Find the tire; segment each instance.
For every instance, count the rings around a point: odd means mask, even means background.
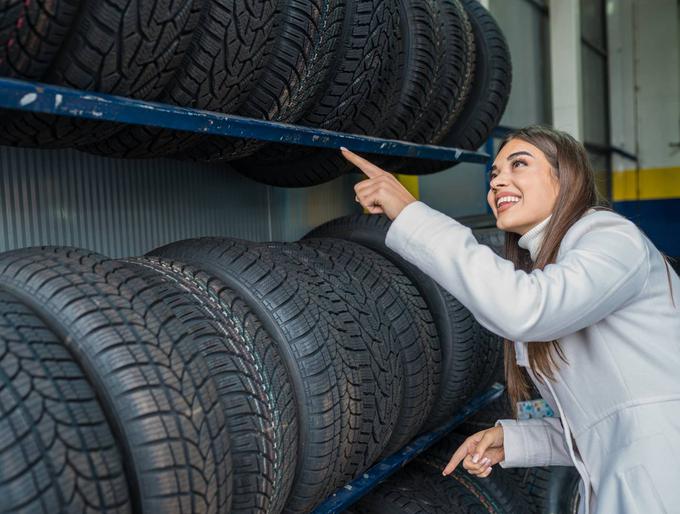
[[[489,227],[487,228],[480,228],[472,229],[473,234],[479,243],[489,247],[499,256],[505,258],[505,235],[503,231],[494,227]]]
[[[531,514],[578,514],[581,499],[579,491],[580,477],[575,467],[557,466],[549,467],[519,468],[508,470],[523,493],[531,498]]]
[[[224,0],[205,0],[201,20],[196,29],[190,46],[178,71],[159,97],[158,101],[180,106],[225,113],[230,113],[239,109],[250,93],[263,67],[263,53],[273,25],[274,0],[267,0],[255,3]],[[205,136],[192,133],[168,130],[149,126],[128,126],[107,139],[79,149],[102,155],[134,158],[163,156],[177,153],[195,144]]]
[[[124,261],[158,291],[157,298],[168,306],[185,325],[187,331],[194,334],[212,377],[216,382],[226,416],[233,466],[234,492],[231,513],[278,513],[282,510],[291,487],[296,465],[298,429],[293,390],[275,345],[243,301],[217,279],[185,264],[154,258],[141,258]]]
[[[132,512],[121,452],[111,431],[95,393],[81,368],[56,335],[28,308],[10,294],[2,291],[0,299],[0,511],[41,513],[64,512],[96,513],[105,512],[124,514]]]
[[[446,136],[462,109],[471,86],[475,57],[474,44],[470,25],[465,11],[458,0],[438,0],[434,2],[428,2],[434,10],[434,23],[425,37],[433,41],[432,67],[430,84],[420,79],[414,95],[421,100],[415,102],[407,97],[399,101],[405,108],[411,104],[419,105],[419,112],[411,119],[407,120],[408,129],[402,133],[386,134],[386,137],[401,139],[424,144],[437,144]],[[412,159],[396,158],[386,158],[381,156],[377,161],[386,169],[409,172]]]
[[[429,123],[432,128],[427,132],[428,137],[422,141],[437,144],[445,137],[458,117],[465,104],[472,84],[476,55],[472,29],[466,12],[459,0],[439,0],[437,3],[438,13],[437,17],[440,21],[444,38],[443,44],[439,49],[439,59],[442,63],[438,79],[435,83],[436,90],[425,110],[421,123]]]
[[[172,311],[156,298],[156,291],[122,265],[100,255],[77,249],[46,247],[12,251],[0,254],[0,287],[11,292],[37,313],[60,338],[78,361],[97,394],[115,437],[121,446],[134,511],[145,513],[168,512],[229,512],[231,503],[231,464],[228,435],[216,385],[211,378],[194,336],[188,333]]]
[[[416,120],[424,116],[426,105],[433,93],[435,80],[441,72],[442,61],[437,51],[444,45],[442,33],[438,22],[435,2],[428,0],[399,0],[397,4],[400,23],[400,34],[401,40],[398,71],[399,83],[391,100],[385,119],[386,123],[382,131],[382,136],[393,139],[405,139],[409,140],[427,138],[421,127],[415,131]]]
[[[361,421],[356,440],[351,441],[346,467],[342,472],[343,477],[355,478],[375,462],[390,442],[395,428],[402,420],[400,416],[406,382],[401,344],[383,310],[385,303],[380,303],[380,294],[389,295],[386,287],[378,284],[365,264],[349,255],[332,254],[333,249],[327,245],[303,245],[295,243],[268,243],[264,245],[272,254],[280,254],[300,265],[309,267],[329,284],[342,303],[329,308],[333,312],[337,329],[344,332],[344,345],[350,353],[352,364],[359,369],[361,381],[360,385]],[[379,289],[371,291],[369,285],[378,285]],[[370,284],[363,282],[361,278],[368,278]],[[399,302],[393,296],[392,303]]]
[[[461,345],[467,343],[472,353],[467,359],[462,360],[467,363],[468,369],[459,371],[463,375],[467,374],[467,384],[465,388],[466,394],[465,403],[471,398],[488,390],[494,382],[504,383],[504,351],[503,342],[494,334],[478,323],[472,313],[454,297],[447,293],[445,297],[448,312],[452,326],[456,327],[457,338],[456,343]]]
[[[280,2],[276,14],[275,31],[269,39],[262,72],[250,91],[244,103],[235,113],[242,116],[273,121],[295,123],[321,92],[320,87],[331,70],[332,60],[336,47],[343,45],[341,40],[345,2],[341,0],[286,0]],[[218,137],[207,137],[193,138],[194,146],[183,152],[177,152],[179,157],[211,162],[232,160],[253,154],[267,143],[261,141]]]
[[[511,472],[496,465],[488,477],[482,479],[473,477],[460,465],[454,472],[452,477],[470,490],[477,489],[476,495],[481,499],[485,497],[493,507],[490,512],[524,513],[529,510],[532,500],[527,490],[517,486],[516,479]],[[451,433],[415,460],[424,463],[432,467],[432,471],[440,476],[443,469],[448,463],[452,455],[464,441],[466,436],[455,433]]]
[[[458,408],[462,406],[478,388],[488,370],[483,370],[476,375],[470,370],[476,360],[484,358],[491,361],[496,352],[493,346],[485,344],[485,340],[478,342],[482,330],[469,313],[464,313],[459,303],[432,279],[385,246],[385,238],[391,222],[385,216],[365,215],[353,215],[330,221],[307,234],[304,238],[330,237],[348,240],[361,244],[380,254],[395,265],[411,282],[417,289],[429,310],[434,321],[441,350],[441,373],[439,391],[434,407],[425,425],[426,429],[433,428],[448,420]],[[483,357],[488,353],[490,357]]]
[[[504,479],[478,479],[459,469],[448,476],[442,476],[443,464],[437,460],[420,458],[410,463],[403,469],[383,483],[362,499],[348,511],[354,514],[449,514],[453,512],[463,512],[473,514],[514,514],[527,511],[527,504],[512,488],[512,484]]]
[[[401,85],[390,106],[386,127],[380,135],[387,138],[411,141],[417,143],[432,144],[445,136],[461,109],[470,85],[474,60],[474,48],[470,26],[463,8],[457,0],[441,0],[434,2],[430,0],[400,0],[401,25],[403,37],[401,62],[403,63]],[[380,155],[373,160],[386,169],[410,169],[408,160]]]
[[[476,0],[460,0],[468,16],[472,29],[476,54],[472,85],[462,110],[447,135],[440,141],[440,145],[476,151],[490,135],[501,119],[510,95],[512,76],[511,56],[503,33],[490,13]],[[432,173],[451,167],[451,162],[421,161],[409,163],[409,173],[418,174]]]
[[[399,19],[395,0],[352,0],[343,20],[342,40],[331,62],[332,72],[318,88],[322,93],[300,119],[299,125],[358,134],[377,135],[385,122],[385,113],[399,80],[398,71],[398,53],[401,42],[398,36]],[[320,149],[294,148],[288,145],[269,145],[255,156],[233,162],[232,166],[239,172],[256,181],[274,186],[303,187],[324,183],[349,171],[353,167],[336,150]]]
[[[497,223],[495,216],[491,213],[487,213],[483,214],[471,215],[458,217],[455,219],[462,224],[474,230],[481,229],[497,229],[496,223]]]
[[[471,416],[456,428],[456,432],[469,436],[486,429],[492,428],[499,419],[513,419],[516,417],[506,391],[500,397],[490,403],[485,407]]]
[[[154,250],[150,255],[180,260],[218,278],[242,297],[280,348],[296,396],[299,425],[298,465],[287,505],[284,511],[291,514],[309,511],[349,478],[342,476],[351,450],[350,442],[356,440],[361,419],[360,380],[359,372],[348,365],[351,361],[343,346],[343,335],[336,330],[327,298],[335,299],[336,295],[325,280],[307,266],[297,266],[290,259],[274,258],[267,249],[234,239],[202,238],[177,242]]]
[[[51,2],[27,2],[23,0],[5,0],[0,8],[0,76],[30,80],[41,80],[51,66],[77,14],[81,0],[59,0]]]
[[[459,302],[455,301],[455,304],[450,307],[450,312],[459,310],[473,319],[474,338],[485,350],[475,352],[472,367],[474,376],[479,377],[474,394],[480,394],[485,391],[495,382],[505,383],[504,350],[504,339],[479,324],[468,310],[463,307]],[[473,234],[479,243],[488,246],[500,257],[505,257],[505,237],[503,232],[495,227],[472,229]],[[498,408],[507,410],[505,405]],[[504,397],[508,396],[504,393]]]
[[[157,0],[153,2],[142,2],[138,0],[92,0],[83,2],[69,35],[52,66],[44,78],[45,82],[77,89],[127,96],[142,100],[152,100],[157,98],[171,79],[183,58],[199,19],[204,0]],[[89,144],[108,137],[120,129],[120,125],[45,114],[18,113],[10,117],[0,128],[0,139],[4,144],[13,146],[58,147]]]
[[[381,447],[376,456],[387,456],[400,449],[419,433],[432,408],[438,391],[441,359],[434,323],[416,289],[400,271],[378,254],[360,245],[348,241],[328,239],[306,239],[301,242],[301,246],[312,249],[324,257],[320,264],[331,273],[345,272],[350,277],[342,291],[342,298],[358,312],[371,313],[368,318],[364,317],[364,323],[380,326],[383,330],[375,335],[375,341],[368,346],[376,347],[379,340],[387,342],[396,347],[400,375],[403,380],[403,387],[396,399],[396,418],[388,436],[381,440]]]
[[[463,109],[443,143],[447,145],[459,147],[470,150],[475,150],[480,147],[500,121],[510,96],[512,77],[511,55],[504,36],[492,15],[476,0],[460,0],[467,13],[472,29],[476,54],[474,77],[469,96]]]

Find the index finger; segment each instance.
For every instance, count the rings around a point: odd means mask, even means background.
[[[374,178],[382,175],[388,173],[388,172],[382,169],[369,161],[350,151],[344,147],[340,147],[341,150],[344,157],[351,162],[356,166],[370,178]]]
[[[454,471],[457,466],[463,461],[467,454],[467,445],[464,443],[455,451],[449,462],[442,472],[443,475],[447,475]]]

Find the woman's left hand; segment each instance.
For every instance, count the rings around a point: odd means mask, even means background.
[[[370,178],[355,185],[356,199],[369,213],[374,214],[384,213],[393,221],[405,207],[416,200],[393,175],[350,151],[342,146],[341,150],[343,156],[358,167],[365,174]]]

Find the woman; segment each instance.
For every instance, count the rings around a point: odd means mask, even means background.
[[[505,338],[507,389],[513,402],[528,398],[529,378],[560,418],[531,419],[526,421],[500,420],[495,427],[470,436],[452,457],[443,474],[447,475],[460,463],[472,474],[486,478],[497,463],[504,467],[575,465],[582,479],[581,512],[607,514],[680,512],[680,280],[663,256],[634,224],[610,210],[596,209],[597,197],[593,176],[584,147],[567,134],[543,127],[531,127],[515,132],[503,142],[492,166],[488,199],[500,229],[506,231],[506,261],[476,241],[469,228],[415,200],[393,176],[343,148],[343,155],[370,177],[355,186],[357,201],[371,213],[383,213],[393,220],[385,244],[430,275],[465,305],[483,326]]]

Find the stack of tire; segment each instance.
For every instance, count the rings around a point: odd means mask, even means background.
[[[48,3],[7,0],[0,8],[0,75],[200,109],[357,134],[474,149],[479,147],[498,123],[508,100],[511,82],[510,56],[504,37],[490,14],[475,0],[263,0],[255,3],[229,0],[56,0]],[[336,150],[320,150],[162,129],[14,111],[0,112],[0,144],[46,148],[72,146],[88,152],[115,157],[166,157],[213,162],[229,162],[234,169],[257,181],[280,186],[305,186],[323,183],[352,169]],[[382,160],[391,170],[420,174],[449,168],[450,162]]]
[[[492,381],[502,360],[501,340],[481,328],[461,305],[434,282],[386,248],[383,240],[390,223],[384,217],[357,215],[329,222],[296,243],[258,243],[226,238],[203,238],[179,241],[157,249],[143,257],[114,260],[83,249],[51,247],[21,249],[0,254],[0,512],[133,512],[306,513],[381,458],[399,450],[418,434],[448,420],[460,406]]]

